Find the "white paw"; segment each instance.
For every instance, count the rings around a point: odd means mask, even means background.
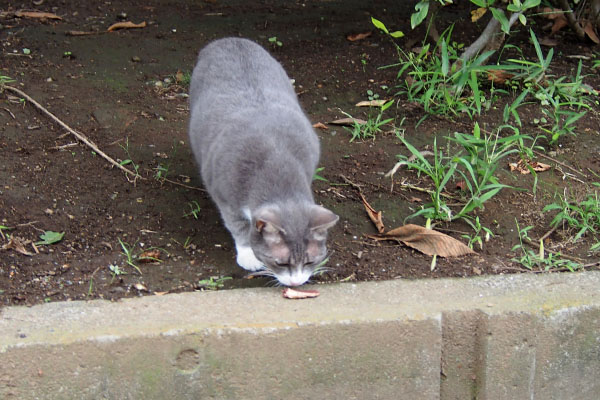
[[[248,246],[236,246],[237,254],[237,261],[238,265],[245,269],[249,271],[257,271],[264,268],[264,264],[256,258],[252,249]]]

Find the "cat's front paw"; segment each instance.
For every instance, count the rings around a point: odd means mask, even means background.
[[[264,268],[264,264],[259,260],[255,257],[253,250],[248,246],[236,246],[237,254],[237,264],[243,268],[249,271],[257,271]]]

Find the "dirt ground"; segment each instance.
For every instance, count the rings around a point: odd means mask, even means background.
[[[236,266],[232,241],[202,185],[187,142],[188,106],[185,87],[178,80],[192,70],[198,50],[211,39],[232,35],[248,37],[269,48],[293,78],[301,102],[312,121],[326,123],[345,116],[342,111],[364,118],[368,112],[354,104],[367,98],[367,89],[385,98],[394,93],[396,68],[379,69],[397,61],[391,42],[372,28],[370,15],[407,34],[399,43],[409,47],[423,38],[423,30],[410,31],[411,2],[387,1],[299,1],[295,2],[212,0],[85,2],[69,0],[45,0],[38,7],[29,2],[0,6],[0,11],[35,10],[56,13],[62,20],[5,17],[0,19],[1,75],[15,79],[11,85],[24,91],[67,124],[93,141],[100,149],[130,169],[137,168],[140,178],[131,179],[12,91],[0,93],[0,225],[10,228],[0,230],[0,305],[33,304],[48,301],[102,298],[106,299],[207,289],[202,280],[225,276],[224,288],[271,285],[265,278],[246,279],[244,270]],[[396,154],[409,154],[393,133],[381,134],[374,140],[349,142],[350,134],[340,126],[317,130],[322,142],[321,175],[329,181],[314,182],[315,199],[342,217],[330,235],[331,271],[314,278],[318,282],[449,277],[526,272],[510,249],[518,242],[515,220],[522,226],[533,225],[529,237],[539,238],[550,230],[552,215],[540,212],[558,192],[584,193],[593,173],[600,174],[600,119],[596,109],[578,122],[577,136],[566,137],[546,152],[554,159],[539,159],[552,165],[551,170],[539,175],[537,194],[532,194],[532,176],[517,176],[502,165],[501,182],[527,190],[504,190],[476,214],[496,235],[472,256],[438,260],[433,272],[430,257],[393,242],[374,242],[364,235],[376,232],[361,203],[356,184],[375,209],[381,210],[387,228],[399,227],[429,197],[426,193],[406,188],[401,181],[427,189],[430,183],[410,171],[400,169],[394,183],[383,175],[396,163]],[[471,132],[474,122],[465,117],[453,121],[431,117],[415,128],[424,111],[400,98],[394,111],[399,122],[404,116],[405,137],[420,149],[456,131]],[[576,42],[570,33],[560,33],[552,70],[555,75],[575,73],[578,55],[592,57],[599,49]],[[559,228],[546,239],[546,247],[580,259],[584,265],[595,262],[599,257],[588,253],[591,237],[572,244],[566,232]],[[458,19],[454,40],[470,43],[483,26]],[[101,32],[117,21],[146,22],[143,28],[85,35],[69,35],[70,31]],[[504,104],[500,102],[495,109],[476,119],[484,127],[497,125]],[[456,238],[473,231],[463,222],[436,227]],[[44,231],[65,232],[62,240],[54,244],[33,246]],[[468,1],[448,8],[442,12],[467,18]],[[587,63],[583,65],[587,83],[599,90],[600,81]],[[511,42],[525,49],[530,48],[526,29],[511,38]],[[151,248],[161,261],[144,263],[135,258]],[[539,116],[536,106],[520,110],[524,122]],[[374,31],[368,38],[351,43],[347,34]],[[526,123],[524,128],[534,134],[536,128]],[[131,266],[123,246],[132,252]],[[282,46],[267,40],[275,36]],[[533,26],[542,35],[541,24]],[[410,222],[424,224],[418,217]]]

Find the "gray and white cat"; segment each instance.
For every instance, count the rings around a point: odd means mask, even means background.
[[[312,178],[318,163],[320,149],[318,138],[303,111],[288,77],[280,64],[261,47],[252,41],[236,38],[226,38],[212,42],[200,51],[192,76],[190,90],[190,141],[204,184],[220,211],[226,226],[233,236],[237,252],[237,263],[246,270],[255,271],[264,269],[264,274],[276,277],[281,284],[289,286],[301,285],[307,281],[327,255],[326,242],[328,229],[335,225],[339,216],[314,203],[311,187]]]

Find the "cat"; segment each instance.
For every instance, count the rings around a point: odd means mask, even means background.
[[[326,240],[328,231],[340,218],[330,210],[315,204],[312,193],[311,184],[320,155],[319,140],[301,107],[289,78],[281,65],[262,47],[250,40],[238,38],[224,38],[212,42],[201,50],[191,78],[190,91],[190,115],[189,132],[190,142],[204,185],[220,212],[225,225],[234,239],[238,265],[247,270],[274,277],[285,286],[299,286],[306,282],[321,266],[327,256]]]

